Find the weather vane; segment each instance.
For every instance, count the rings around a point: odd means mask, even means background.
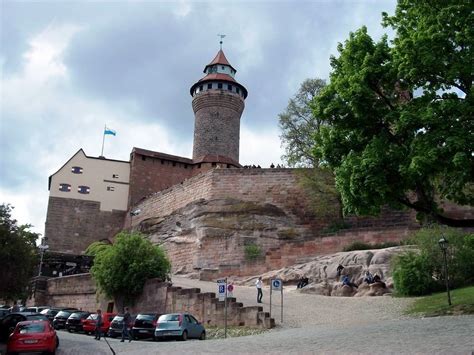
[[[220,45],[220,49],[222,50],[223,38],[227,37],[226,36],[225,34],[219,34],[216,36],[220,37],[220,43],[219,41]]]

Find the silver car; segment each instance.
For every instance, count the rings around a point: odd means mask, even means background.
[[[160,316],[157,323],[154,334],[155,339],[158,340],[170,338],[176,338],[184,341],[190,338],[196,338],[202,340],[206,340],[206,332],[204,327],[195,317],[188,313],[175,313],[171,314],[165,314]]]

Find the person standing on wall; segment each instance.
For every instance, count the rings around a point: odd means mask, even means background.
[[[257,289],[257,303],[262,303],[263,292],[262,291],[263,282],[262,281],[262,277],[259,277],[255,284]]]
[[[101,336],[101,328],[103,324],[102,315],[101,311],[99,308],[97,311],[97,316],[95,330],[95,338],[96,340],[100,340]]]
[[[124,311],[123,321],[122,328],[122,337],[121,342],[124,342],[126,336],[127,337],[128,337],[130,343],[132,340],[132,336],[129,331],[129,327],[131,319],[131,316],[129,312],[129,308],[125,306]]]

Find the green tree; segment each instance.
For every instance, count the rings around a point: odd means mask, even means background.
[[[314,115],[324,122],[314,133],[315,145],[313,150],[314,160],[334,171],[336,183],[346,213],[365,214],[377,214],[384,205],[395,207],[408,207],[417,211],[420,218],[451,226],[474,226],[474,220],[449,218],[443,211],[441,201],[449,200],[462,205],[474,205],[474,159],[472,78],[472,53],[474,18],[471,2],[465,1],[432,2],[400,0],[394,17],[384,14],[384,25],[393,27],[396,33],[391,45],[386,37],[375,43],[368,34],[365,27],[351,34],[344,44],[338,46],[339,57],[331,57],[330,83],[313,102]]]
[[[116,236],[115,243],[108,247],[99,248],[94,260],[94,264],[91,269],[91,273],[100,290],[104,292],[106,296],[114,298],[119,309],[125,304],[133,303],[135,299],[142,291],[146,280],[153,278],[158,278],[165,280],[170,271],[170,263],[161,247],[154,245],[142,235],[138,233],[133,233],[121,232]]]
[[[38,254],[36,248],[35,241],[39,238],[39,234],[29,231],[30,225],[18,225],[16,220],[11,217],[12,206],[8,204],[0,204],[0,298],[10,300],[15,300],[26,297],[28,283],[30,279],[34,274],[35,267],[38,263]]]
[[[301,85],[298,91],[294,97],[290,99],[285,111],[278,115],[280,128],[282,132],[281,138],[282,142],[285,147],[286,153],[283,158],[289,166],[308,167],[312,167],[317,165],[312,152],[314,145],[314,141],[312,137],[313,132],[319,128],[320,122],[313,114],[309,103],[317,96],[326,85],[324,80],[318,79],[306,79]]]

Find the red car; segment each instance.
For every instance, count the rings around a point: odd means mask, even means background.
[[[87,334],[93,334],[95,331],[96,321],[97,317],[97,313],[95,313],[90,315],[86,319],[82,321],[83,331]],[[114,313],[102,313],[102,319],[103,323],[101,329],[101,330],[103,334],[107,334],[110,325],[112,320],[118,314]]]
[[[31,321],[23,321],[18,323],[9,338],[7,345],[7,353],[30,352],[46,352],[50,354],[55,354],[56,350],[59,345],[59,340],[55,330],[52,326],[49,321],[41,320],[33,320]]]

